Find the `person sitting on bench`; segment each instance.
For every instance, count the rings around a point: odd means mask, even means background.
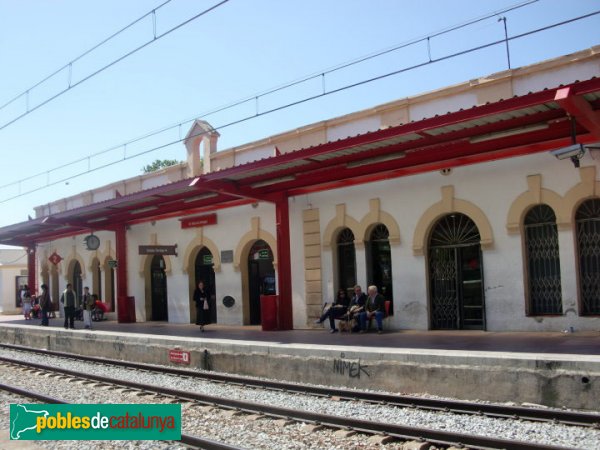
[[[382,324],[385,308],[385,299],[378,292],[377,287],[373,285],[368,287],[368,295],[364,311],[359,314],[359,320],[361,329],[361,333],[367,331],[367,320],[370,324],[371,317],[375,317],[377,323],[378,333],[382,333]]]
[[[348,310],[349,300],[350,300],[347,294],[345,289],[340,289],[336,298],[332,305],[327,309],[315,323],[319,324],[323,323],[325,319],[329,318],[330,328],[331,328],[330,333],[334,333],[338,331],[335,325],[335,319],[339,319],[346,314]]]
[[[362,290],[361,285],[356,285],[354,288],[354,295],[351,299],[347,315],[345,318],[349,327],[351,332],[357,332],[360,330],[359,319],[359,315],[364,309],[367,298],[366,294]]]

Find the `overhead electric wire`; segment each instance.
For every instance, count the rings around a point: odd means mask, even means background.
[[[103,45],[142,20],[172,1],[173,0],[166,0],[166,1],[132,22],[101,41],[75,58],[42,79],[35,84],[0,106],[0,111],[20,98],[28,94],[33,89],[39,86],[59,73],[72,66],[72,64],[76,62]]]
[[[215,127],[214,130],[220,130],[241,123],[319,98],[344,91],[353,88],[389,77],[432,64],[467,54],[504,43],[506,39],[500,39],[464,50],[390,72],[354,83],[349,84],[336,89],[311,96],[292,102],[249,116]],[[44,186],[38,187],[11,197],[0,200],[0,204],[8,201],[64,182],[114,165],[126,160],[132,159],[182,142],[186,140],[186,138],[180,138],[145,150],[126,157],[120,160],[111,162],[55,181]],[[556,23],[525,32],[508,38],[510,40],[514,40],[591,17],[600,14],[600,10]],[[199,136],[206,134],[206,131],[188,136],[187,139]]]
[[[55,172],[83,162],[88,161],[92,158],[114,151],[148,138],[182,126],[199,118],[203,118],[244,104],[297,85],[328,74],[401,49],[411,45],[461,29],[498,15],[507,13],[535,3],[540,0],[527,0],[499,10],[444,28],[431,34],[415,38],[375,52],[362,56],[314,73],[235,101],[200,113],[171,125],[166,126],[129,140],[64,164],[0,186],[1,189],[16,185],[42,175],[49,175]]]
[[[69,82],[67,88],[59,91],[55,94],[31,108],[27,107],[25,112],[0,125],[0,131],[24,117],[66,93],[67,92],[99,74],[109,68],[155,42],[184,26],[228,2],[230,0],[221,0],[220,2],[206,9],[173,27],[159,35],[154,34],[153,38],[93,72],[75,83]],[[159,8],[172,0],[169,0],[151,11],[97,45],[50,75],[14,98],[7,103],[0,107],[0,111],[4,108],[23,96],[28,96],[30,91],[49,79],[67,68],[72,67],[72,63],[86,55],[106,42],[149,15],[153,14]]]

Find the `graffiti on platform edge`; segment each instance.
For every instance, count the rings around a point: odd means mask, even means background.
[[[333,360],[333,373],[344,376],[346,375],[350,378],[356,378],[360,379],[361,373],[370,378],[370,373],[366,369],[367,366],[361,364],[360,359],[355,361],[343,359],[343,354],[341,358],[337,358]]]

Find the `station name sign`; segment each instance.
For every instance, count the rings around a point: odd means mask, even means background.
[[[173,255],[177,256],[177,245],[139,245],[139,255]]]
[[[180,219],[181,223],[181,229],[200,227],[208,225],[213,225],[217,223],[217,214],[215,213],[199,216],[195,216],[193,217]]]

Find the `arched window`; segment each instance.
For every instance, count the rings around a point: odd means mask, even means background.
[[[485,329],[485,301],[483,287],[483,273],[479,230],[476,225],[468,216],[458,213],[453,213],[442,217],[434,226],[430,235],[428,252],[429,260],[430,297],[431,313],[431,326],[435,329]]]
[[[356,285],[356,261],[354,241],[354,233],[348,228],[344,228],[339,233],[337,237],[337,252],[338,274],[338,285],[337,289],[347,289]]]
[[[383,224],[377,224],[372,230],[366,243],[367,274],[368,284],[377,286],[379,292],[383,295],[386,300],[390,300],[390,314],[393,310],[393,292],[391,252],[389,240],[389,229]]]
[[[577,246],[579,269],[579,278],[580,310],[583,315],[596,315],[600,314],[600,199],[595,198],[586,201],[581,204],[577,210],[575,215],[577,238]]]
[[[562,304],[560,266],[557,225],[554,211],[547,204],[541,204],[531,208],[525,217],[524,222],[526,257],[529,314],[535,315],[550,314],[562,314]]]

